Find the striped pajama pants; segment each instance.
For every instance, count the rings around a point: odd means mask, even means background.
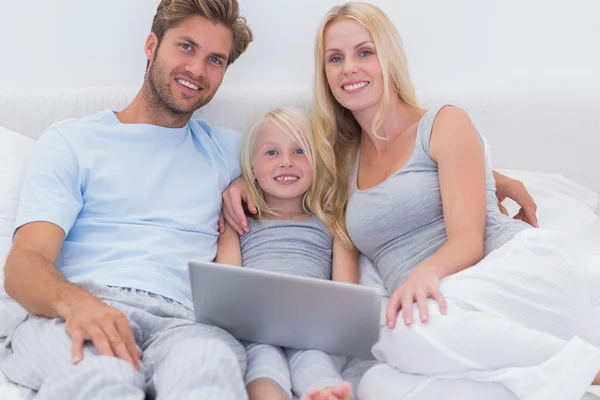
[[[0,368],[11,381],[31,389],[38,391],[37,400],[56,399],[87,400],[100,399],[141,400],[149,398],[164,399],[181,399],[185,398],[231,400],[247,399],[243,378],[246,366],[246,357],[244,349],[239,342],[226,332],[218,328],[195,323],[193,311],[179,303],[161,296],[133,289],[107,287],[90,282],[85,282],[80,285],[110,306],[121,311],[127,316],[138,347],[143,353],[140,372],[121,359],[100,355],[90,342],[85,343],[83,360],[75,366],[71,361],[71,341],[62,319],[50,319],[29,315],[6,340],[0,360]]]

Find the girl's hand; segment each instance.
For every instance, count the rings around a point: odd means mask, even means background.
[[[256,206],[250,197],[245,183],[243,178],[236,178],[222,194],[223,206],[222,212],[219,219],[219,230],[221,234],[225,232],[225,222],[229,223],[229,224],[240,236],[249,231],[247,219],[241,202],[245,202],[249,211],[253,214],[257,214]]]
[[[447,304],[445,299],[440,290],[440,280],[432,267],[426,266],[417,266],[409,275],[405,282],[394,292],[389,301],[386,314],[387,326],[391,329],[395,327],[398,314],[401,308],[403,311],[403,317],[405,325],[410,325],[413,320],[413,302],[417,303],[421,320],[425,324],[428,319],[428,299],[433,297],[438,303],[441,314],[446,314]]]

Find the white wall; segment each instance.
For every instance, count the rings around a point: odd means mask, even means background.
[[[414,80],[418,88],[442,90],[524,90],[541,87],[566,88],[573,86],[600,86],[600,1],[589,0],[372,0],[389,14],[397,25],[404,40]],[[118,85],[139,85],[145,65],[143,46],[158,0],[40,0],[28,1],[0,0],[0,88]],[[279,85],[284,84],[310,84],[313,65],[312,45],[315,31],[321,17],[330,6],[340,4],[341,0],[240,0],[241,8],[255,32],[255,41],[247,52],[227,73],[225,84]]]

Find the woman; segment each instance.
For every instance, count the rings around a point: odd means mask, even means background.
[[[316,133],[332,143],[339,168],[332,172],[339,225],[345,224],[350,238],[361,252],[374,261],[391,296],[387,312],[387,322],[372,353],[383,363],[368,373],[405,373],[447,380],[502,384],[520,399],[579,399],[587,391],[600,393],[600,358],[598,321],[591,321],[591,298],[584,264],[555,233],[532,229],[501,214],[497,208],[492,172],[486,160],[486,148],[465,111],[449,106],[426,110],[418,108],[398,33],[387,16],[375,6],[362,3],[351,3],[331,9],[321,24],[317,38],[314,98]],[[358,390],[362,399],[380,398],[378,393]]]

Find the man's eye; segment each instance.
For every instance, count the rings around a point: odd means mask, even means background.
[[[216,57],[212,56],[208,59],[213,63],[218,65],[222,65],[223,64],[222,60]]]

